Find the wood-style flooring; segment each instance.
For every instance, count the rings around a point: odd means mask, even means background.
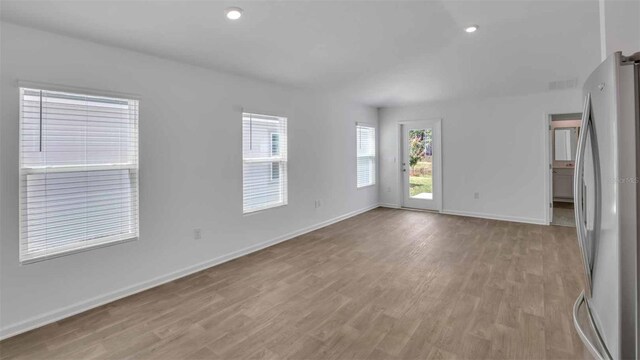
[[[583,347],[573,328],[571,317],[572,304],[581,290],[580,262],[574,228],[532,225],[401,210],[379,208],[255,253],[3,341],[0,345],[1,359],[294,359],[544,359],[583,359]]]

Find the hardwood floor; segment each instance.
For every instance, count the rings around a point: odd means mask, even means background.
[[[6,340],[0,343],[0,359],[183,359],[243,359],[247,358],[300,359],[445,359],[451,358],[534,359],[583,358],[583,347],[571,323],[571,307],[581,288],[580,265],[574,228],[530,225],[419,212],[379,208],[278,245]]]

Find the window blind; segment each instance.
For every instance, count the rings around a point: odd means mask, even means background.
[[[243,151],[243,212],[248,213],[287,204],[287,119],[283,117],[244,113],[242,117]]]
[[[375,184],[376,172],[376,144],[375,127],[358,124],[357,123],[356,128],[357,156],[357,186],[358,188]]]
[[[132,100],[26,88],[20,88],[20,261],[26,262],[138,237],[138,100]]]

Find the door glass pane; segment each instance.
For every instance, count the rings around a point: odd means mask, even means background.
[[[433,177],[432,171],[433,143],[433,132],[431,128],[425,129],[413,129],[409,130],[409,137],[408,141],[410,173],[409,174],[409,194],[411,198],[422,199],[433,199],[432,181]]]

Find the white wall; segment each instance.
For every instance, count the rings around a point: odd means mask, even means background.
[[[335,218],[375,206],[378,201],[378,187],[356,190],[355,121],[377,124],[377,111],[324,95],[310,93],[204,69],[4,23],[1,28],[1,85],[0,162],[1,168],[0,318],[3,336],[55,319],[184,273],[248,251]],[[140,240],[22,266],[18,261],[18,80],[32,81],[140,95]],[[289,206],[242,216],[241,107],[248,111],[287,116],[289,129]],[[202,240],[192,240],[193,228],[202,228]],[[313,208],[316,198],[323,202],[319,209]]]
[[[546,219],[547,194],[545,188],[548,162],[545,156],[545,122],[547,113],[570,113],[581,112],[581,92],[577,89],[515,97],[496,98],[470,101],[455,101],[379,109],[380,133],[380,203],[392,206],[399,206],[398,152],[399,148],[398,122],[442,118],[443,212],[537,223],[544,223]],[[474,192],[480,192],[479,200],[474,200]]]
[[[605,60],[608,56],[617,51],[622,51],[622,54],[627,56],[640,51],[640,1],[634,0],[599,0],[600,22],[601,52],[601,60]]]

